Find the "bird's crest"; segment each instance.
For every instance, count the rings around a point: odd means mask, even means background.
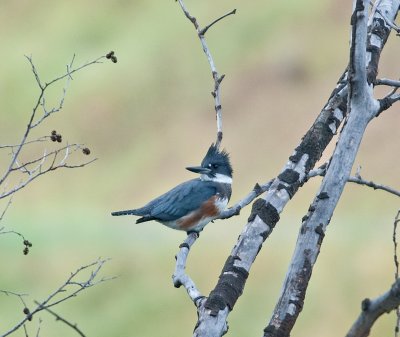
[[[229,172],[231,176],[233,171],[230,161],[229,153],[225,150],[219,150],[217,146],[213,143],[208,150],[201,164],[202,167],[208,167],[209,164],[215,164],[224,165],[227,169]]]

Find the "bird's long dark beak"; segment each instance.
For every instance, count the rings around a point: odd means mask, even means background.
[[[192,167],[186,167],[186,169],[192,172],[202,174],[207,174],[211,173],[211,169],[202,167],[200,166],[196,166]]]

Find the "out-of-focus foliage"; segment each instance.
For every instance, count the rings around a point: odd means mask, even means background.
[[[114,258],[104,270],[110,275],[120,275],[118,279],[90,290],[81,296],[56,308],[57,312],[74,322],[90,336],[190,336],[197,314],[183,291],[173,288],[171,280],[175,253],[185,234],[167,229],[156,223],[134,225],[134,218],[111,218],[110,211],[139,206],[183,180],[194,177],[183,167],[198,164],[215,136],[215,122],[212,97],[212,77],[195,32],[174,1],[21,1],[0,2],[0,36],[2,55],[0,66],[0,144],[19,141],[38,91],[24,53],[32,56],[44,81],[49,80],[63,72],[75,52],[78,64],[114,50],[118,58],[118,64],[106,63],[89,68],[74,76],[65,103],[65,109],[43,125],[36,135],[49,134],[53,128],[62,133],[64,141],[86,143],[98,161],[86,168],[49,174],[16,195],[2,224],[23,233],[34,245],[27,257],[22,254],[23,246],[13,237],[1,237],[2,274],[0,288],[32,294],[28,300],[41,299],[58,287],[72,270],[100,256]],[[224,123],[224,145],[231,154],[235,171],[233,201],[241,197],[258,182],[265,182],[277,174],[322,107],[347,63],[349,27],[351,4],[347,1],[239,1],[197,2],[188,0],[187,6],[203,25],[233,8],[238,8],[237,14],[219,23],[206,34],[219,71],[226,74],[222,87]],[[357,315],[363,298],[375,296],[388,288],[393,278],[391,235],[392,221],[399,203],[394,197],[349,184],[332,221],[309,289],[305,308],[293,333],[297,336],[322,335],[326,337],[343,335]],[[303,188],[285,210],[277,227],[264,246],[253,268],[244,293],[230,317],[230,336],[260,335],[276,301],[301,222],[318,184],[318,178]],[[363,167],[362,176],[399,188],[399,105],[371,123],[357,161]],[[246,208],[239,217],[209,225],[192,251],[187,269],[205,295],[214,286],[222,266],[249,214]],[[0,300],[0,333],[24,316],[17,298],[2,296]],[[400,71],[398,60],[400,42],[392,37],[384,53],[380,68],[383,77],[398,78]],[[43,312],[42,335],[74,336],[74,332]],[[376,336],[392,331],[394,320],[392,316],[383,319],[376,327]],[[49,105],[60,97],[62,87],[56,87],[48,98]],[[2,152],[1,167],[5,167],[7,157]],[[38,323],[35,319],[28,328],[35,330]]]

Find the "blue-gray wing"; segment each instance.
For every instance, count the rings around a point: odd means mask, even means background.
[[[179,185],[173,189],[152,201],[147,205],[150,209],[150,216],[162,221],[173,221],[178,219],[199,208],[203,202],[207,200],[217,193],[217,189],[214,183],[201,181],[198,179],[194,179]]]

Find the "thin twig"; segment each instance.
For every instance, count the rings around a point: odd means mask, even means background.
[[[39,303],[35,309],[29,312],[29,314],[17,324],[1,336],[2,337],[8,336],[17,330],[22,326],[36,314],[41,311],[59,304],[73,297],[76,297],[81,291],[106,281],[114,279],[116,277],[106,278],[98,278],[98,274],[104,265],[110,259],[100,259],[99,259],[89,264],[79,268],[68,277],[65,283],[47,297],[46,299]],[[81,282],[76,281],[75,279],[79,274],[88,269],[92,269],[86,280]],[[69,293],[65,293],[74,286],[77,286],[78,288]],[[55,296],[60,299],[55,300]]]
[[[360,169],[358,169],[355,175],[356,176],[351,176],[346,180],[349,182],[373,188],[375,190],[381,190],[385,191],[389,193],[400,197],[400,191],[386,185],[375,183],[376,182],[366,180],[361,177],[360,173]],[[324,176],[326,172],[327,166],[327,164],[324,164],[324,165],[317,169],[311,170],[308,175],[308,178],[312,178],[318,176]]]
[[[200,32],[200,33],[203,37],[208,30],[210,28],[215,24],[226,17],[232,15],[236,14],[236,9],[233,9],[233,10],[226,14],[218,18],[211,23],[204,27]]]
[[[226,219],[240,214],[241,209],[245,207],[252,202],[252,201],[263,193],[267,191],[273,182],[273,179],[268,182],[264,184],[260,185],[257,183],[253,189],[249,194],[239,201],[234,205],[228,209],[223,211],[220,215],[218,219]]]
[[[13,296],[18,297],[21,302],[25,308],[26,307],[27,307],[26,303],[23,298],[24,297],[28,296],[28,294],[22,294],[11,291],[4,290],[0,290],[0,293],[2,293],[8,296]]]
[[[38,143],[40,142],[44,142],[51,138],[49,137],[51,136],[44,136],[37,138],[37,139],[25,142],[25,145]],[[4,145],[0,145],[0,149],[10,148],[12,149],[20,146],[20,144],[16,144],[12,145],[10,144],[6,144]]]
[[[85,335],[78,327],[76,323],[72,323],[62,317],[49,308],[45,308],[44,310],[45,310],[51,314],[56,318],[56,321],[60,321],[64,323],[69,326],[77,332],[80,336],[85,337]],[[40,305],[40,303],[34,300],[35,304]]]
[[[39,337],[40,333],[41,325],[42,321],[39,317],[39,322],[37,331],[36,336],[37,337]]]
[[[11,195],[25,187],[33,181],[39,177],[49,172],[54,171],[61,168],[80,168],[88,165],[92,163],[97,160],[97,157],[79,164],[70,164],[66,163],[66,157],[70,152],[70,148],[74,152],[80,149],[82,149],[82,145],[78,144],[72,144],[53,151],[38,158],[23,164],[11,169],[10,172],[17,170],[19,170],[23,167],[25,168],[30,165],[40,162],[36,168],[32,170],[26,170],[29,175],[28,179],[21,181],[20,183],[9,190],[6,190],[0,194],[0,199],[6,198]],[[53,157],[52,161],[49,166],[45,170],[43,167],[44,160],[51,156]],[[56,164],[57,157],[64,149],[66,152],[64,156],[59,163]]]
[[[213,25],[217,22],[230,15],[236,13],[236,9],[224,15],[207,26],[201,30],[196,18],[189,13],[184,4],[183,0],[178,0],[179,4],[188,20],[193,24],[197,32],[199,38],[202,45],[203,50],[206,56],[210,66],[214,83],[214,90],[212,91],[212,95],[214,98],[215,109],[216,113],[217,131],[216,147],[219,148],[223,137],[222,118],[222,110],[220,94],[220,85],[225,76],[224,74],[220,76],[217,70],[212,56],[205,39],[204,35],[207,30]]]
[[[64,146],[50,152],[46,152],[40,157],[29,161],[19,165],[16,167],[12,168],[12,172],[18,170],[22,167],[27,168],[27,166],[42,162],[43,158],[47,158],[54,155],[56,156],[60,153],[67,150],[69,148],[68,152],[75,152],[79,150],[82,150],[84,146],[83,144],[71,144]],[[29,171],[28,168],[27,171]]]
[[[39,76],[39,74],[34,64],[31,56],[25,56],[30,63],[33,74],[40,89],[40,93],[32,110],[26,129],[18,146],[15,147],[16,149],[6,170],[3,175],[0,179],[0,185],[2,185],[9,175],[22,149],[26,143],[31,130],[42,122],[47,117],[54,112],[61,110],[64,100],[68,84],[71,78],[71,75],[91,65],[101,63],[100,61],[106,58],[106,56],[102,56],[92,61],[84,63],[84,64],[74,69],[67,67],[67,72],[64,74],[54,79],[47,83],[43,84]],[[36,115],[38,107],[42,105],[44,101],[46,89],[55,83],[67,77],[68,78],[67,83],[63,90],[63,94],[61,98],[60,103],[58,107],[53,109],[49,112],[44,114],[42,118],[35,123],[34,122]],[[72,66],[75,55],[69,65]]]
[[[29,337],[27,329],[25,324],[23,325],[25,336],[25,337]]]
[[[2,227],[0,229],[0,235],[5,234],[14,234],[22,238],[23,241],[27,241],[23,234],[20,233],[13,230],[4,231],[4,229],[6,228]]]
[[[71,78],[71,75],[89,66],[94,64],[98,64],[102,63],[101,60],[103,60],[107,57],[105,55],[101,56],[94,60],[90,61],[87,62],[76,68],[72,69],[71,69],[75,58],[75,54],[74,54],[71,62],[69,68],[68,68],[66,73],[54,79],[47,83],[45,83],[44,88],[46,88],[55,83],[67,77]]]
[[[393,234],[392,238],[393,242],[393,254],[395,269],[395,281],[397,282],[399,279],[399,264],[397,248],[398,247],[397,236],[397,228],[398,224],[400,221],[400,210],[399,210],[394,221],[393,228]],[[396,318],[395,333],[395,337],[398,337],[399,333],[400,319],[400,308],[399,305],[396,309]]]
[[[5,214],[12,203],[13,198],[13,194],[8,201],[0,217],[0,222],[2,221],[5,215]],[[1,233],[1,228],[0,231]]]

